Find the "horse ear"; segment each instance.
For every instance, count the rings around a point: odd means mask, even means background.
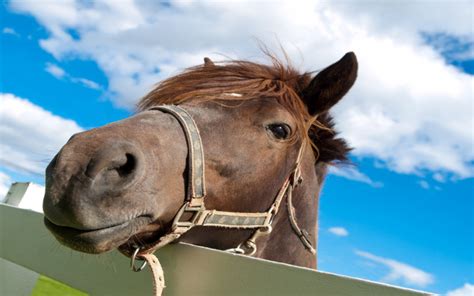
[[[340,60],[326,68],[317,74],[302,93],[302,98],[307,107],[310,114],[314,116],[326,112],[332,107],[347,93],[354,83],[356,79],[358,66],[357,59],[353,52],[348,52]]]
[[[206,57],[204,57],[204,66],[207,67],[211,67],[215,66],[215,65],[210,58]]]

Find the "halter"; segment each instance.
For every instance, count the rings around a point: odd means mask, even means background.
[[[292,194],[295,187],[302,182],[301,171],[301,160],[305,146],[303,141],[293,168],[282,185],[269,209],[264,212],[232,212],[206,209],[204,201],[206,194],[204,151],[198,127],[190,114],[184,109],[175,105],[164,105],[150,108],[149,110],[157,110],[170,114],[178,120],[184,132],[188,147],[188,182],[185,201],[175,216],[170,231],[156,242],[136,249],[133,255],[131,264],[134,271],[140,271],[150,259],[146,257],[158,249],[176,240],[192,228],[196,226],[206,226],[236,229],[255,229],[251,237],[234,248],[226,251],[242,254],[251,255],[256,254],[257,248],[256,241],[259,237],[269,234],[272,230],[272,223],[280,208],[282,200],[286,195],[289,220],[292,228],[303,244],[305,248],[313,254],[317,253],[308,236],[307,232],[298,226],[292,201]],[[137,269],[134,264],[136,257],[146,261]]]

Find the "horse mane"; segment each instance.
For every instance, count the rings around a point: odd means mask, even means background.
[[[265,97],[274,98],[297,119],[298,129],[312,144],[317,160],[326,163],[344,162],[348,160],[347,155],[350,149],[344,139],[337,138],[332,117],[328,112],[320,114],[316,117],[310,115],[306,106],[301,99],[302,92],[310,84],[312,73],[299,73],[289,62],[284,63],[272,55],[267,53],[273,64],[267,65],[241,60],[234,60],[216,63],[208,62],[204,64],[185,69],[182,73],[164,80],[157,84],[155,88],[141,99],[137,106],[138,111],[142,111],[156,105],[169,104],[198,103],[208,101],[242,101]]]

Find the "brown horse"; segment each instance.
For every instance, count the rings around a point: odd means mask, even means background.
[[[153,249],[162,238],[167,237],[190,243],[223,250],[230,249],[257,257],[312,268],[316,268],[317,220],[319,194],[328,165],[345,160],[349,149],[344,140],[336,137],[329,111],[348,91],[355,81],[357,73],[357,61],[354,53],[347,53],[342,59],[314,75],[310,73],[300,73],[274,58],[271,66],[244,61],[234,61],[215,64],[206,57],[204,65],[193,67],[178,75],[162,82],[139,102],[139,113],[127,119],[74,135],[50,163],[46,171],[46,192],[44,202],[45,224],[62,244],[77,250],[89,253],[100,253],[116,248],[129,255],[137,248]],[[167,109],[153,108],[162,105],[176,105],[189,124],[183,124],[180,117]],[[192,184],[199,187],[201,180],[207,188],[205,194],[193,196]],[[199,201],[199,219],[193,216],[185,218],[182,213],[192,214],[195,199]],[[200,148],[203,153],[197,156],[191,150]],[[186,221],[177,226],[177,215]],[[202,146],[195,147],[189,143],[194,140]],[[203,160],[202,176],[197,168]],[[183,233],[181,225],[188,225]],[[199,131],[187,134],[193,128]]]

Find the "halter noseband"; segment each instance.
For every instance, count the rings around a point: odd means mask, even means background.
[[[185,134],[188,147],[188,184],[185,202],[175,216],[170,231],[155,243],[147,245],[135,251],[132,260],[145,254],[149,254],[174,241],[195,226],[208,226],[239,229],[255,229],[254,235],[234,248],[227,251],[243,254],[252,255],[257,251],[256,239],[262,235],[269,234],[272,230],[272,223],[279,210],[282,200],[286,195],[290,225],[308,251],[316,254],[306,231],[301,229],[297,224],[292,201],[292,193],[295,187],[302,181],[301,174],[301,161],[304,148],[304,143],[300,149],[294,167],[284,182],[269,209],[265,212],[231,212],[206,209],[204,199],[206,195],[205,180],[205,168],[203,147],[198,127],[190,114],[184,109],[175,105],[164,105],[150,108],[149,110],[158,110],[170,114],[178,120]]]

